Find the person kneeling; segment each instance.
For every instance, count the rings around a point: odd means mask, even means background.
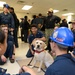
[[[7,39],[7,48],[5,53],[3,54],[5,55],[1,55],[0,58],[0,65],[4,65],[7,61],[7,58],[9,58],[10,62],[13,63],[14,63],[15,59],[14,55],[15,55],[14,51],[14,47],[13,36],[9,35],[8,34],[8,26],[6,25],[1,25],[1,29],[5,32],[5,35]]]

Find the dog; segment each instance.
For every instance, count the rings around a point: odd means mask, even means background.
[[[34,62],[32,66],[32,69],[38,61],[39,63],[40,61],[39,69],[38,67],[38,72],[40,72],[43,64],[44,63],[47,68],[53,63],[53,59],[51,55],[45,50],[46,46],[46,45],[43,41],[39,40],[36,40],[32,42],[32,44],[34,47],[35,52],[34,55]]]

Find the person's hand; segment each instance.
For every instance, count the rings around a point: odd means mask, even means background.
[[[31,53],[34,55],[35,52],[32,50],[31,49]]]
[[[31,74],[32,75],[36,75],[34,71],[31,69],[25,66],[22,66],[22,67],[19,72],[20,73],[26,72]]]
[[[37,40],[37,39],[36,37],[33,41],[33,42]]]
[[[51,51],[51,55],[54,56],[56,56],[55,52]]]
[[[3,55],[2,54],[1,58],[3,62],[6,62],[7,60],[7,58]]]
[[[15,29],[11,28],[10,27],[10,31],[13,31]]]
[[[38,24],[38,28],[41,29],[42,28],[42,24]]]
[[[41,40],[40,38],[36,38],[32,41]]]

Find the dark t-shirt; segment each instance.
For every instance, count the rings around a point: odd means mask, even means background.
[[[45,27],[47,29],[54,28],[55,26],[55,24],[59,23],[61,19],[59,19],[61,18],[55,15],[51,15],[53,16],[47,16],[44,21]]]

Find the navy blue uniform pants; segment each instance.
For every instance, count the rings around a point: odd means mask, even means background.
[[[24,42],[27,42],[28,34],[28,30],[24,30]]]
[[[28,58],[35,56],[31,53],[30,49],[29,49],[26,55],[27,59]]]
[[[12,58],[14,47],[14,46],[12,41],[8,41],[7,44],[7,48],[5,53],[4,54],[4,55],[7,59],[8,57],[11,58]],[[1,56],[0,58],[0,65],[2,65],[6,63],[7,62],[3,62],[1,59]]]
[[[15,47],[18,48],[18,37],[17,36],[18,28],[15,28],[14,33],[13,37],[14,35],[14,39]]]

